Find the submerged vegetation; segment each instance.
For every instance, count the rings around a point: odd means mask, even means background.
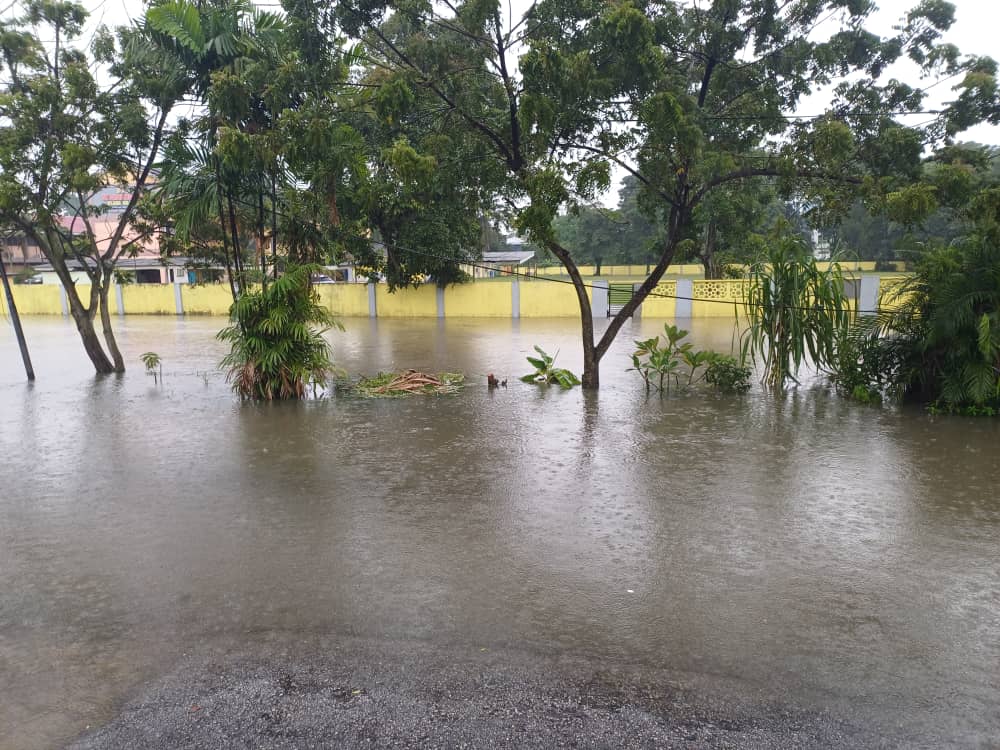
[[[400,373],[392,372],[384,372],[372,377],[362,377],[352,386],[346,388],[361,396],[371,398],[391,398],[415,395],[436,395],[456,393],[464,386],[465,376],[461,373],[447,372],[433,375],[410,369]]]
[[[285,274],[265,287],[243,291],[231,308],[231,325],[220,331],[217,338],[230,344],[231,349],[221,362],[233,389],[241,398],[257,400],[298,399],[306,396],[310,388],[324,388],[335,371],[331,358],[330,345],[322,335],[327,329],[341,326],[321,304],[310,282],[310,277],[316,268],[305,265],[287,269]]]
[[[803,239],[790,236],[776,236],[748,269],[746,308],[749,325],[743,339],[742,352],[761,365],[763,382],[771,388],[780,389],[790,380],[794,382],[799,369],[807,359],[819,369],[830,369],[836,361],[837,345],[850,326],[851,316],[840,266],[835,261],[822,270]]]
[[[79,3],[27,0],[0,21],[0,229],[44,255],[63,287],[65,307],[98,374],[124,371],[111,317],[113,286],[126,281],[121,261],[152,248],[230,286],[233,322],[218,335],[232,347],[222,364],[242,399],[296,399],[329,383],[334,370],[323,331],[336,324],[312,292],[306,264],[346,263],[392,289],[421,283],[454,284],[510,229],[565,270],[579,306],[582,361],[580,378],[538,348],[525,382],[598,388],[600,364],[619,333],[679,258],[699,258],[710,276],[722,275],[726,253],[764,251],[749,269],[748,328],[737,360],[693,349],[676,330],[638,344],[632,367],[652,390],[705,382],[725,390],[746,390],[748,361],[758,364],[766,386],[781,390],[807,363],[833,375],[842,389],[864,401],[905,396],[946,411],[988,413],[1000,407],[1000,343],[996,152],[956,141],[971,126],[1000,119],[996,62],[961,52],[943,36],[954,23],[955,8],[946,2],[918,2],[885,37],[868,30],[876,5],[835,0],[793,0],[780,4],[730,0],[693,8],[688,3],[589,3],[541,0],[516,17],[494,2],[417,4],[388,0],[286,3],[272,13],[245,0],[154,0],[128,28],[89,30],[88,13]],[[805,238],[815,230],[830,238],[854,211],[951,243],[924,253],[895,310],[852,323],[839,266],[820,269]],[[629,262],[646,266],[630,296],[598,331],[583,263],[600,264],[615,243],[630,246]],[[926,89],[885,74],[901,58],[918,65],[916,76],[955,80],[953,98],[918,126],[905,116],[924,112]],[[628,174],[617,219],[598,208],[622,166]],[[829,107],[813,118],[795,114],[810,92],[833,91]],[[455,387],[455,382],[422,383],[413,375],[388,390]],[[783,235],[764,236],[782,215],[791,222]],[[943,220],[948,232],[932,233],[928,224]]]
[[[550,356],[538,346],[533,346],[539,357],[527,356],[527,361],[535,368],[535,372],[527,374],[521,377],[522,382],[534,384],[556,384],[565,389],[571,388],[581,382],[577,376],[567,369],[555,367],[554,362],[558,354]]]
[[[654,389],[661,392],[670,392],[671,380],[676,388],[688,388],[703,380],[723,392],[738,393],[749,389],[750,370],[743,361],[731,356],[708,350],[696,350],[691,342],[683,341],[688,335],[687,331],[670,324],[664,324],[664,342],[661,346],[659,336],[635,342],[637,349],[631,356],[633,366],[626,371],[636,372],[642,377],[647,390]]]
[[[162,379],[162,361],[160,355],[154,352],[146,352],[139,356],[144,365],[146,375],[154,377],[154,384],[158,384]]]
[[[1000,410],[1000,223],[1000,191],[991,197],[997,202],[980,206],[984,220],[980,230],[961,242],[933,250],[917,263],[916,273],[893,290],[887,300],[895,306],[879,315],[862,318],[847,337],[836,379],[841,388],[862,401],[895,398],[927,404],[935,413],[995,416]]]

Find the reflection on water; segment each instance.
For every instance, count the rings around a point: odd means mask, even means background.
[[[119,337],[133,370],[123,378],[92,378],[69,323],[29,317],[27,327],[39,381],[24,386],[9,330],[0,341],[0,571],[0,659],[2,748],[49,747],[104,719],[131,687],[170,665],[191,643],[236,643],[247,632],[318,632],[575,651],[734,679],[777,699],[786,694],[890,729],[902,724],[970,744],[997,737],[1000,699],[1000,500],[996,495],[998,425],[994,421],[931,418],[919,412],[872,409],[838,400],[817,384],[776,400],[765,395],[647,398],[637,378],[625,373],[630,339],[656,334],[660,322],[634,320],[605,360],[601,393],[537,389],[517,382],[533,343],[560,354],[558,363],[579,371],[579,350],[573,321],[348,321],[348,331],[332,335],[339,364],[354,373],[409,367],[469,372],[470,387],[456,397],[375,401],[339,397],[325,402],[257,406],[235,403],[214,365],[221,355],[217,319],[127,319]],[[699,346],[730,347],[730,322],[696,321],[692,327]],[[162,355],[166,378],[161,388],[143,375],[137,355],[150,349]],[[486,391],[486,372],[510,379],[508,390]]]

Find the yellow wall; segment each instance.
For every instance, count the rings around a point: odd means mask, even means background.
[[[232,302],[232,295],[228,284],[185,285],[181,285],[183,309],[185,314],[227,316]],[[126,310],[131,311],[126,300]]]
[[[488,283],[473,283],[449,286],[445,291],[444,311],[446,317],[512,317],[512,283],[490,282]],[[523,290],[526,284],[522,283],[519,287]]]
[[[128,314],[151,314],[176,315],[176,307],[174,287],[172,284],[163,285],[151,284],[130,284],[122,287],[122,296],[124,307]]]
[[[424,284],[416,288],[409,287],[397,289],[394,293],[389,293],[387,285],[379,284],[376,288],[376,309],[378,317],[437,317],[436,284]],[[367,315],[367,301],[364,309]]]
[[[599,278],[606,276],[625,276],[642,277],[646,276],[647,267],[644,263],[639,265],[602,265]],[[699,264],[673,264],[667,269],[667,273],[681,275],[701,275],[703,271],[703,266]],[[561,265],[538,268],[538,276],[567,276],[565,269]],[[596,266],[591,265],[578,267],[584,277],[595,275]]]
[[[906,280],[906,276],[887,276],[880,279],[878,303],[878,307],[891,310],[899,307],[911,297],[913,293],[898,293],[895,288]]]
[[[445,317],[510,317],[512,310],[512,290],[510,281],[488,281],[448,287],[445,291]],[[520,316],[525,318],[540,317],[578,317],[579,310],[575,291],[571,284],[540,280],[520,282]],[[742,314],[744,280],[693,280],[692,285],[692,317],[732,317],[736,309]],[[380,317],[437,317],[436,286],[429,284],[416,288],[405,288],[389,294],[385,285],[376,287],[377,313]],[[126,314],[175,314],[174,285],[128,285],[121,288]],[[337,284],[315,286],[323,304],[337,317],[368,317],[368,287],[363,284]],[[228,284],[197,286],[180,285],[185,314],[227,315],[231,302]],[[18,310],[25,315],[61,315],[60,290],[55,284],[16,285],[12,287]],[[673,318],[676,314],[677,281],[665,280],[656,289],[667,297],[650,296],[643,302],[641,315],[653,318]],[[907,277],[901,275],[880,277],[880,308],[893,306],[888,290]],[[77,289],[84,302],[88,302],[89,286],[78,284]],[[108,297],[111,313],[118,314],[115,294],[113,290]],[[6,306],[0,294],[0,312],[6,316]]]
[[[41,284],[39,285],[13,285],[12,290],[16,307],[20,315],[62,315],[59,287],[53,285]],[[0,308],[7,315],[6,294],[0,294]],[[89,287],[78,287],[89,294]]]
[[[60,295],[60,286],[55,283],[36,285],[12,285],[12,291],[19,313],[23,315],[62,315],[63,311]],[[77,284],[76,288],[81,301],[86,306],[90,304],[90,284]],[[109,295],[109,312],[116,315],[119,309],[113,288]],[[7,315],[5,295],[0,294],[0,311]]]
[[[746,282],[741,280],[711,280],[697,279],[692,282],[693,291],[691,296],[695,299],[691,304],[692,317],[733,317],[738,312],[742,313],[744,296],[745,292]]]
[[[579,317],[580,313],[579,304],[574,287],[570,284],[566,284],[538,281],[533,281],[520,284],[520,314],[521,318],[536,317]]]
[[[674,318],[676,308],[676,299],[672,298],[676,293],[676,281],[667,281],[659,283],[651,295],[642,303],[641,311],[642,317],[663,318]],[[670,297],[658,297],[657,294],[664,295],[670,295]]]
[[[628,276],[641,277],[646,275],[647,265],[602,265],[600,276]],[[668,274],[688,276],[701,276],[704,270],[702,264],[671,264],[667,270]],[[840,260],[840,265],[843,271],[854,271],[873,272],[875,268],[875,261],[858,261]],[[563,276],[567,275],[562,265],[538,268],[538,276]],[[592,265],[580,267],[580,272],[585,276],[592,276],[596,268]],[[817,266],[822,270],[827,270],[830,265],[830,261],[818,261]],[[897,270],[902,269],[903,263],[897,263]]]
[[[314,288],[318,294],[322,304],[328,308],[332,314],[338,317],[365,317],[369,316],[368,289],[366,284],[345,283],[343,284],[327,284],[315,285]]]

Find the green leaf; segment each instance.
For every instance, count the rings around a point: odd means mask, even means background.
[[[990,316],[985,312],[979,320],[978,329],[978,348],[984,359],[989,360],[993,354],[993,346]]]

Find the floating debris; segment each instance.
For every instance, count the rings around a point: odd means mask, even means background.
[[[412,395],[426,395],[456,393],[464,384],[465,376],[461,373],[443,373],[432,375],[411,369],[398,373],[380,373],[373,377],[362,377],[353,388],[358,394],[367,397],[398,397]]]

